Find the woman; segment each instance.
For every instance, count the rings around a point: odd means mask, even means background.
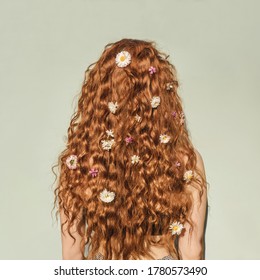
[[[124,39],[107,45],[98,61],[88,67],[78,103],[78,108],[69,126],[67,147],[60,155],[58,164],[60,173],[55,191],[55,204],[57,204],[62,226],[62,249],[63,259],[204,259],[204,232],[207,198],[207,185],[202,157],[190,141],[180,98],[177,93],[178,85],[175,68],[168,60],[166,55],[156,49],[154,42],[128,39]]]

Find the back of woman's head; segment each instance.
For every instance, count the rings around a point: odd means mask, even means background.
[[[105,259],[126,259],[149,255],[149,246],[155,242],[154,235],[162,235],[160,242],[169,248],[170,252],[175,253],[174,241],[176,237],[170,225],[174,222],[183,223],[188,220],[188,214],[191,208],[191,200],[185,188],[193,178],[192,173],[196,167],[196,154],[189,138],[180,98],[177,93],[178,83],[174,66],[168,61],[167,56],[156,49],[154,43],[138,40],[124,39],[115,43],[107,45],[98,61],[88,67],[78,103],[78,108],[70,123],[67,146],[60,156],[58,164],[60,168],[59,182],[55,191],[56,201],[67,217],[68,230],[76,223],[79,234],[83,236],[82,249],[83,255],[85,245],[89,243],[89,259],[93,258],[101,244],[105,244]]]

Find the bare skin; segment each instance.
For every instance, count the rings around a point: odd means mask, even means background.
[[[186,228],[184,235],[181,235],[179,239],[179,249],[181,256],[182,260],[197,260],[204,259],[204,228],[206,215],[207,199],[207,193],[206,188],[200,202],[198,189],[189,187],[190,192],[194,203],[190,218],[195,222],[193,231],[191,235],[189,235],[189,231],[190,227],[188,223],[184,224],[185,230]],[[76,231],[76,227],[71,228],[72,234],[76,240],[75,244],[73,244],[73,239],[68,233],[65,226],[64,233],[61,234],[62,244],[62,259],[67,260],[77,260],[82,259],[80,248],[80,243],[82,238]],[[155,246],[151,246],[151,254],[155,259],[159,259],[169,255],[168,249],[161,246],[153,245]],[[201,172],[204,178],[206,178],[203,160],[201,156],[197,150],[195,150],[197,158],[197,167]],[[65,220],[65,215],[61,210],[60,217],[62,224]],[[102,253],[102,248],[100,248],[100,253]],[[188,160],[185,158],[185,162]],[[177,258],[175,255],[173,258]]]

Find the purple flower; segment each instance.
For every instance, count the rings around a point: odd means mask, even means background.
[[[126,143],[132,143],[133,142],[133,138],[130,136],[131,137],[126,137],[125,139]]]
[[[150,68],[149,66],[149,71],[150,75],[154,75],[152,74],[156,73],[156,68],[152,66]]]
[[[98,169],[92,168],[91,169],[89,172],[90,173],[92,177],[96,177],[98,173]]]
[[[177,113],[175,111],[171,113],[174,118],[176,117]]]

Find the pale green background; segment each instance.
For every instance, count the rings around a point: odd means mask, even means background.
[[[51,216],[53,197],[52,186],[54,179],[51,168],[64,146],[64,139],[76,102],[75,96],[79,93],[87,66],[98,59],[105,45],[125,37],[156,41],[159,48],[169,54],[178,71],[181,87],[180,92],[193,142],[203,157],[208,180],[210,184],[209,199],[210,206],[206,236],[206,259],[260,259],[260,205],[260,166],[259,161],[260,151],[259,99],[260,80],[259,75],[260,57],[259,14],[260,6],[259,1],[247,0],[131,0],[51,0],[47,1],[31,0],[0,0],[0,75],[1,79],[0,122],[1,127],[0,164],[0,259],[61,259],[61,246],[59,226]]]

